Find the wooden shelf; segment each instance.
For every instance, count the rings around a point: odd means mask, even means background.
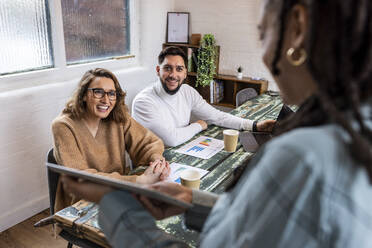
[[[215,78],[217,79],[233,81],[238,82],[246,83],[261,84],[265,82],[267,83],[267,80],[263,79],[256,79],[249,77],[244,77],[241,79],[240,79],[235,76],[229,75],[225,75],[218,74]]]
[[[168,46],[174,46],[183,47],[198,48],[201,46],[199,45],[195,45],[183,43],[164,43],[163,45],[163,49],[164,48]]]
[[[238,84],[247,84],[247,85],[251,84],[257,86],[257,87],[252,87],[254,88],[259,92],[256,93],[261,94],[265,93],[268,89],[268,81],[264,79],[256,79],[248,77],[243,77],[242,79],[238,79],[236,76],[228,75],[224,75],[218,74],[214,76],[214,79],[231,82],[236,83],[236,85],[241,87],[236,87],[237,90],[248,87],[245,87]],[[190,72],[189,71],[188,76],[194,77],[198,76],[196,72]],[[260,88],[258,90],[255,88]]]
[[[224,107],[235,108],[236,106],[230,103],[220,102],[218,103],[214,103],[211,105],[223,106]]]

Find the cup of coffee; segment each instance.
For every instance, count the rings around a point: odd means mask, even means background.
[[[235,152],[236,150],[237,143],[239,134],[239,131],[230,129],[223,131],[224,141],[224,149],[228,152]]]
[[[196,170],[186,170],[182,172],[181,172],[180,176],[181,180],[181,184],[186,187],[194,189],[199,189],[200,185],[201,174]]]

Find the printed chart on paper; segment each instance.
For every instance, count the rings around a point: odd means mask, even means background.
[[[223,149],[225,143],[221,140],[205,136],[202,136],[188,143],[180,148],[176,150],[176,152],[196,157],[204,159],[209,159]]]

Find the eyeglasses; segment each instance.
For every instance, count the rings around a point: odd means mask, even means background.
[[[88,90],[92,90],[93,94],[94,97],[98,99],[102,99],[107,93],[109,100],[116,100],[117,96],[117,92],[113,90],[108,91],[104,91],[104,89],[100,88],[88,88]]]

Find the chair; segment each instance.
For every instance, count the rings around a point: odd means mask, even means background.
[[[238,107],[248,100],[252,99],[253,98],[258,95],[256,91],[252,88],[247,88],[240,90],[236,95],[236,107]]]
[[[61,237],[68,241],[68,243],[67,248],[72,248],[73,244],[74,245],[84,248],[102,248],[102,246],[96,244],[86,239],[82,239],[72,234],[65,230],[62,230],[59,234]],[[49,189],[50,209],[50,213],[52,216],[55,212],[54,206],[55,204],[56,194],[59,177],[59,174],[48,169],[47,168],[48,183]],[[53,148],[51,148],[48,153],[47,156],[47,162],[50,163],[57,164],[56,160],[53,154]]]

